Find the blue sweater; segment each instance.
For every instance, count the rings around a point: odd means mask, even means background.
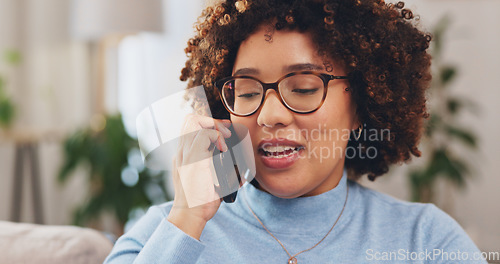
[[[222,203],[217,213],[207,224],[199,241],[184,233],[166,219],[172,205],[171,202],[150,208],[147,214],[128,232],[119,238],[105,263],[281,263],[286,264],[289,257],[277,241],[269,235],[251,213],[243,199],[247,199],[249,205],[264,224],[284,245],[292,255],[313,246],[325,236],[337,218],[343,206],[348,188],[348,200],[344,211],[335,227],[322,243],[311,250],[300,254],[296,258],[299,263],[487,263],[480,259],[480,252],[460,226],[450,217],[432,204],[412,203],[401,201],[369,189],[349,180],[345,173],[337,187],[325,193],[316,196],[291,199],[281,199],[259,190],[250,184],[245,184],[239,192],[236,202],[232,204]]]

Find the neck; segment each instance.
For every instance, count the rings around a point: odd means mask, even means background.
[[[324,235],[332,225],[325,225],[325,223],[332,223],[338,217],[345,202],[347,191],[347,176],[345,172],[341,178],[336,187],[319,195],[289,199],[279,198],[259,189],[258,182],[254,180],[251,184],[246,184],[242,189],[242,193],[238,197],[237,203],[248,211],[245,202],[241,200],[245,198],[249,205],[255,213],[271,232],[290,232],[292,228],[294,233],[313,234]],[[248,212],[247,218],[250,222],[255,217]],[[256,225],[261,225],[257,221]]]

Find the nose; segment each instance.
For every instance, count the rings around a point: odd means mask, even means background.
[[[259,126],[269,127],[284,126],[288,126],[293,120],[293,113],[288,109],[284,106],[280,99],[278,94],[273,90],[267,90],[266,92],[264,101],[262,106],[258,113],[257,122]]]

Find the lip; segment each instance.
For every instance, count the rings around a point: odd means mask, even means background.
[[[291,167],[299,159],[301,152],[303,152],[305,148],[303,145],[293,141],[282,138],[277,138],[269,140],[263,140],[259,143],[257,151],[262,162],[265,166],[271,169],[285,169]],[[282,146],[303,147],[299,151],[289,156],[279,158],[270,156],[266,156],[261,154],[261,149],[265,146]]]
[[[291,146],[295,147],[302,146],[304,145],[298,143],[294,141],[289,140],[284,138],[273,138],[275,139],[264,140],[260,141],[258,145],[258,149],[260,149],[264,147],[265,146]]]

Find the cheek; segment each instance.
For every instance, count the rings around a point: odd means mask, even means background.
[[[327,97],[323,105],[318,111],[318,119],[322,119],[324,124],[327,126],[336,126],[341,129],[348,128],[350,129],[355,121],[355,107],[350,95],[342,90],[342,93],[331,93],[332,97]]]
[[[249,124],[248,120],[252,118],[246,117],[241,117],[235,116],[231,114],[230,117],[231,122],[235,124],[239,124],[243,125],[248,126]]]
[[[296,118],[297,125],[300,130],[302,138],[307,139],[310,144],[318,146],[327,144],[328,146],[333,142],[337,142],[338,146],[344,146],[348,140],[350,131],[353,124],[353,112],[348,109],[347,105],[337,104],[338,105],[330,104],[325,103],[318,111],[311,114],[310,115],[300,116]]]
[[[343,108],[338,105],[330,105],[330,106],[322,108],[316,112],[309,116],[303,116],[306,117],[297,122],[300,123],[302,128],[313,129],[343,129],[348,128],[353,116],[347,111]]]
[[[254,137],[257,135],[257,131],[258,127],[256,119],[252,116],[246,117],[239,117],[232,115],[231,115],[230,119],[232,123],[238,125],[239,127],[243,126],[247,129],[250,134],[252,141],[253,144],[255,141]],[[239,135],[241,139],[241,137],[240,133],[237,134]]]

